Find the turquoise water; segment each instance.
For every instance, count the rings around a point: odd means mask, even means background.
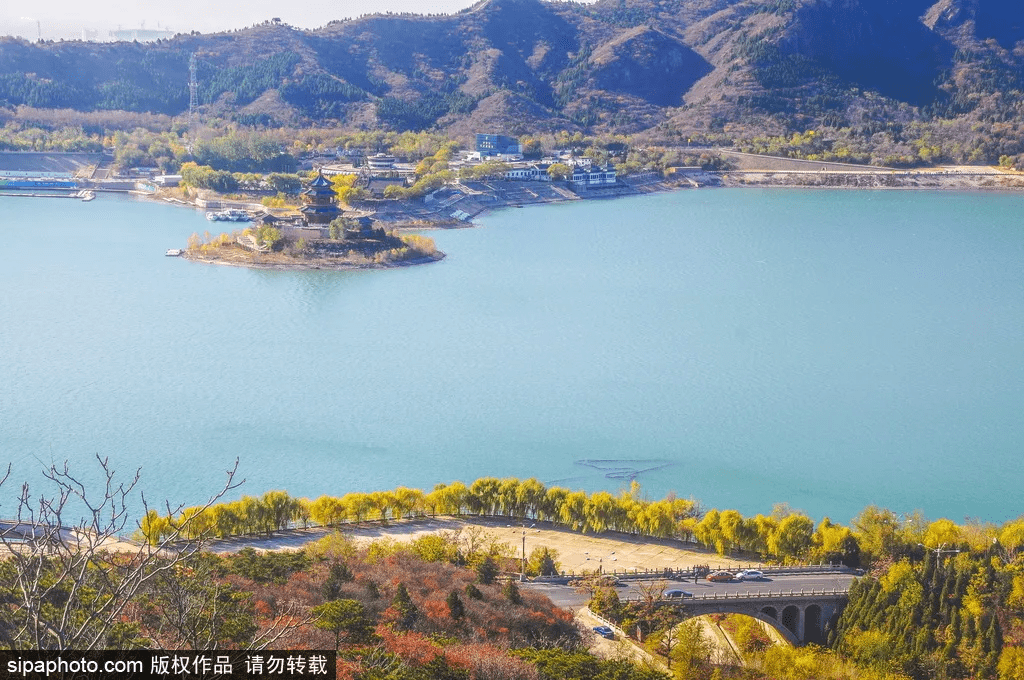
[[[188,209],[104,196],[92,202],[0,197],[0,452],[14,464],[14,480],[35,479],[41,462],[68,460],[95,481],[94,455],[108,456],[120,471],[141,466],[146,499],[196,503],[213,491],[236,456],[247,482],[237,495],[279,488],[304,496],[511,475],[592,490],[621,488],[612,468],[632,468],[652,498],[673,491],[714,506],[766,513],[777,502],[844,521],[870,503],[959,520],[968,515],[998,522],[1021,514],[1024,389],[1024,233],[1018,221],[1023,199],[1005,194],[772,190],[700,190],[633,198],[514,209],[486,216],[479,228],[431,233],[449,257],[434,265],[368,272],[268,272],[198,264],[162,255],[212,225]],[[10,483],[0,494],[4,516],[15,489]]]

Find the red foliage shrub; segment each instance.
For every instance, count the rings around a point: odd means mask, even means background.
[[[428,663],[441,654],[440,648],[425,636],[419,633],[413,632],[397,633],[385,626],[379,626],[376,632],[381,638],[386,649],[397,655],[406,663],[413,666],[421,666]]]
[[[535,666],[523,660],[508,656],[504,650],[492,644],[476,644],[458,645],[445,648],[446,657],[450,663],[469,670],[471,680],[538,680],[540,676]]]

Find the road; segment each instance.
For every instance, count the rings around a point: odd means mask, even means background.
[[[715,594],[728,594],[734,596],[745,593],[794,592],[817,590],[847,589],[855,576],[849,573],[783,575],[771,577],[763,581],[754,581],[719,583],[712,583],[700,578],[698,583],[670,580],[648,580],[624,581],[615,589],[621,599],[636,598],[642,597],[641,588],[653,584],[663,583],[665,589],[679,589],[692,593],[697,597]],[[523,587],[547,595],[555,605],[574,609],[585,605],[589,600],[589,594],[577,592],[573,586],[544,583],[524,583]]]

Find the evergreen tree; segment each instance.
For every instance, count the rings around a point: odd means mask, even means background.
[[[478,600],[483,600],[483,594],[474,584],[470,583],[466,585],[465,590],[467,597]]]
[[[368,581],[364,584],[370,599],[376,599],[380,597],[379,589],[375,582],[371,581]]]
[[[355,600],[347,599],[332,600],[313,608],[312,612],[315,616],[314,625],[318,628],[335,633],[336,650],[338,650],[342,639],[351,642],[367,642],[372,636],[372,629],[370,621],[366,617],[362,604]]]
[[[997,614],[993,614],[990,618],[990,622],[983,637],[982,644],[982,650],[986,653],[994,653],[998,654],[1002,649],[1002,633]]]
[[[947,569],[944,576],[942,588],[939,595],[939,613],[942,621],[945,622],[951,621],[953,617],[952,597],[956,586],[954,569]]]
[[[971,573],[971,569],[959,569],[957,575],[954,591],[954,595],[958,606],[961,599],[966,592],[970,579]]]
[[[502,591],[503,595],[513,604],[518,605],[522,603],[522,597],[518,587],[514,580],[509,580],[503,588]]]
[[[934,553],[930,550],[925,552],[925,557],[922,570],[921,580],[926,586],[934,585],[934,580],[936,576],[936,562]]]
[[[418,614],[418,610],[413,603],[406,587],[404,583],[400,582],[397,587],[396,593],[392,601],[392,606],[399,615],[398,625],[403,628],[408,628],[412,626]]]
[[[921,627],[915,638],[914,647],[914,655],[919,658],[931,649],[931,637],[930,630],[926,627]]]
[[[446,601],[449,609],[450,616],[455,620],[459,620],[464,616],[465,612],[464,606],[458,594],[458,592],[453,590],[449,594]]]
[[[961,637],[961,617],[958,610],[953,610],[952,617],[950,623],[946,631],[946,642],[942,650],[941,657],[942,663],[948,667],[955,658],[958,647]]]
[[[345,562],[339,561],[331,565],[328,576],[324,583],[323,590],[325,598],[329,600],[333,600],[338,599],[341,591],[342,584],[353,580],[353,575]]]
[[[962,624],[961,645],[964,647],[972,646],[975,642],[977,637],[976,623],[973,615],[966,615]]]
[[[489,585],[493,583],[499,572],[498,565],[491,556],[487,556],[477,565],[476,570],[477,576],[480,583],[485,585]]]

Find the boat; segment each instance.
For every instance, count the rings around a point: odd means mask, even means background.
[[[216,212],[211,211],[206,213],[206,218],[211,221],[229,221],[238,222],[251,221],[251,216],[245,211],[237,209],[229,209]]]
[[[183,250],[179,249],[168,249],[165,253],[166,256],[171,257],[178,257],[183,254]]]
[[[90,190],[84,190],[80,192],[81,200],[84,202],[93,201],[96,197],[95,192]]]

